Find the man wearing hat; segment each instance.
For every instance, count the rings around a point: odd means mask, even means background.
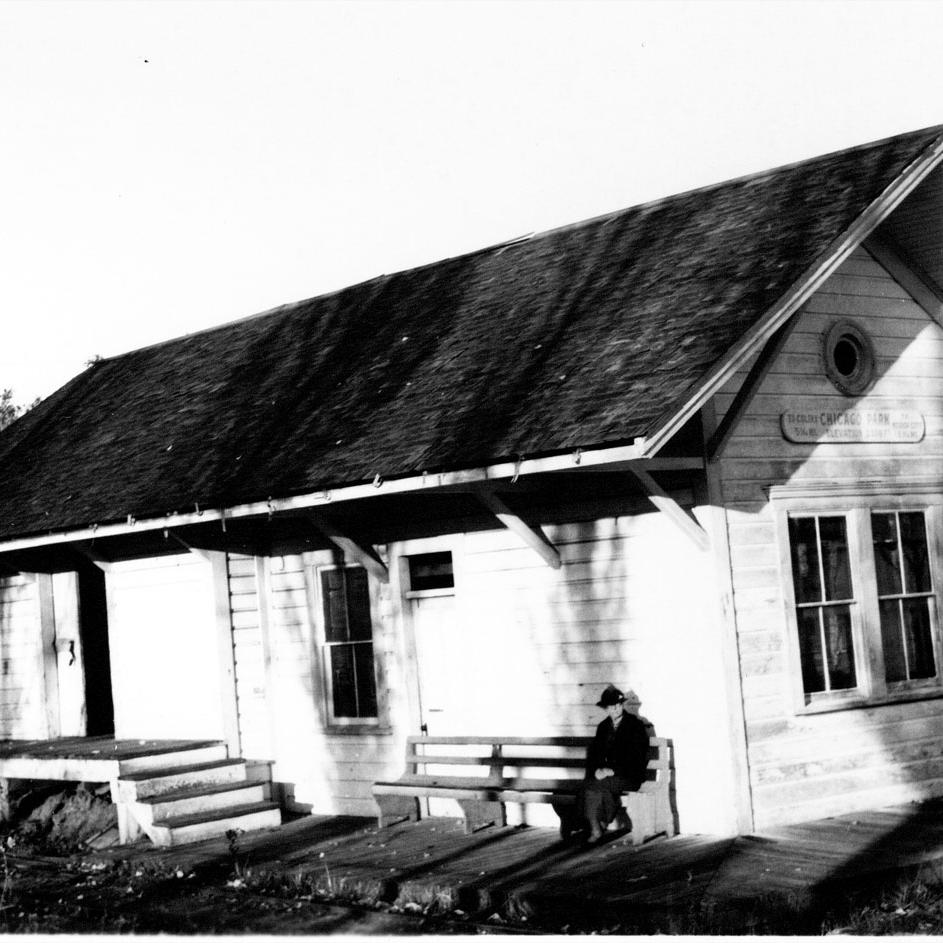
[[[648,758],[649,736],[646,726],[636,715],[624,709],[626,699],[623,692],[610,684],[603,692],[597,705],[605,710],[608,716],[597,726],[596,732],[587,752],[586,775],[577,797],[577,810],[588,823],[590,843],[598,841],[621,809],[620,797],[623,792],[637,790],[645,779]],[[639,701],[633,696],[633,707],[637,709]]]

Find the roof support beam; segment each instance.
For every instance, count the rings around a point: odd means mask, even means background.
[[[704,458],[700,456],[678,456],[666,457],[658,456],[651,459],[623,461],[604,466],[592,465],[585,467],[579,466],[578,471],[590,473],[596,472],[601,473],[622,472],[628,468],[641,462],[647,471],[698,471],[703,472],[705,468]]]
[[[342,532],[330,521],[322,515],[312,512],[307,512],[303,516],[348,557],[363,567],[382,583],[389,583],[389,573],[387,567],[380,559],[372,547],[362,545]]]
[[[914,299],[937,324],[943,326],[943,290],[930,275],[923,270],[901,247],[884,237],[874,234],[864,243],[864,247]]]
[[[562,562],[558,551],[553,545],[539,530],[532,528],[517,515],[513,513],[491,489],[482,487],[475,490],[478,498],[485,507],[500,520],[503,525],[517,535],[547,563],[551,568],[560,569]]]
[[[110,571],[112,566],[112,561],[107,558],[91,544],[75,544],[74,549],[100,569],[106,573]]]
[[[193,546],[186,541],[173,531],[167,530],[165,535],[183,547],[183,548],[199,557],[205,561],[212,564],[214,562],[213,551],[204,550]]]
[[[22,571],[14,565],[0,558],[0,576],[16,576]]]
[[[638,480],[650,501],[661,512],[667,515],[696,545],[701,550],[709,550],[710,543],[707,533],[696,519],[691,512],[684,509],[658,484],[646,470],[639,465],[631,465],[628,470]]]
[[[772,364],[780,352],[798,320],[794,315],[768,339],[740,387],[731,404],[708,441],[705,449],[709,460],[714,459],[722,450],[733,429],[746,410],[762,381],[767,375]]]

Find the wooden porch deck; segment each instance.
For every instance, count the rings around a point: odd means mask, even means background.
[[[737,838],[684,835],[633,847],[625,835],[591,848],[561,842],[555,830],[542,828],[489,828],[468,836],[457,821],[433,818],[379,830],[366,819],[306,816],[268,832],[239,836],[237,858],[254,872],[309,877],[316,885],[343,896],[437,905],[444,910],[459,908],[472,915],[496,910],[531,914],[533,926],[542,916],[610,917],[676,913],[711,902],[724,911],[778,901],[800,908],[834,902],[864,883],[928,864],[943,867],[943,800],[841,816]],[[167,852],[138,846],[101,853],[124,858],[161,859],[185,870],[225,866],[232,861],[227,842],[212,841]]]
[[[216,744],[221,741],[118,739],[111,737],[71,737],[42,740],[0,740],[0,779],[27,779],[87,782],[109,782],[117,777],[122,762]]]

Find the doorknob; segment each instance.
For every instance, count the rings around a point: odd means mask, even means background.
[[[425,722],[420,725],[420,730],[423,735],[427,735],[428,733],[428,726]]]

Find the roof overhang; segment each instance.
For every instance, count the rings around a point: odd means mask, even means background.
[[[726,355],[717,362],[681,404],[656,423],[651,434],[642,442],[641,457],[651,457],[658,453],[691,417],[782,327],[854,251],[932,171],[943,162],[943,134],[941,134],[907,167],[888,186],[792,285],[772,308],[730,348]]]
[[[564,471],[587,470],[701,471],[705,467],[702,457],[645,457],[645,440],[637,439],[633,444],[606,448],[578,448],[566,453],[502,462],[486,466],[384,480],[378,476],[371,483],[362,483],[287,497],[271,497],[265,500],[218,508],[195,508],[191,512],[169,514],[158,517],[137,519],[129,517],[126,521],[57,531],[0,542],[0,554],[52,546],[57,544],[99,540],[149,531],[167,530],[173,532],[182,527],[217,522],[224,528],[227,520],[270,517],[288,513],[325,508],[340,503],[400,494],[462,490],[479,492],[482,486],[515,483],[520,477]]]

